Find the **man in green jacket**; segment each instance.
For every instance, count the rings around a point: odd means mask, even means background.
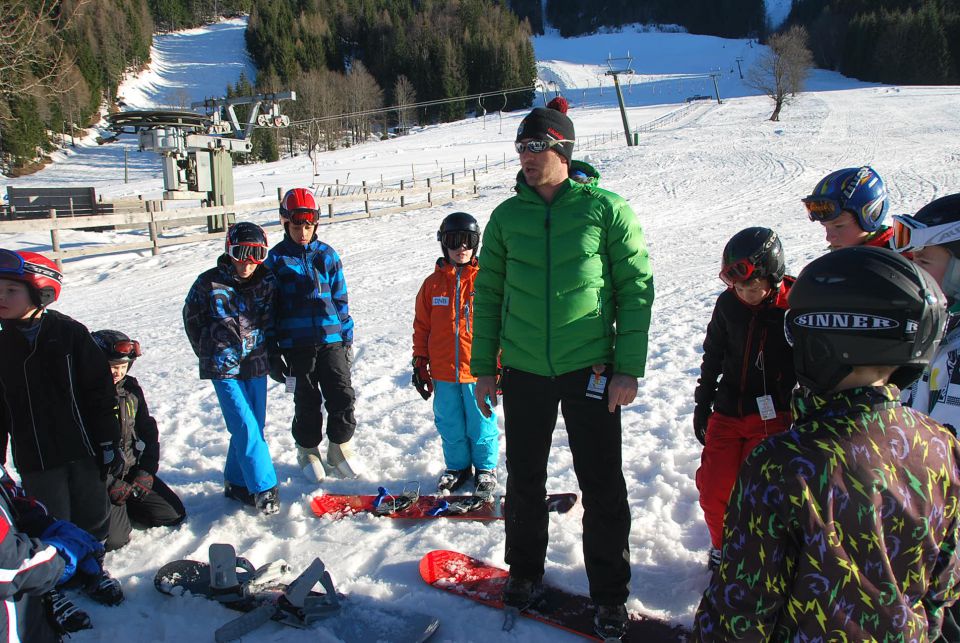
[[[559,406],[562,411],[584,506],[584,555],[599,636],[619,638],[625,632],[630,574],[628,543],[630,517],[621,465],[621,406],[635,400],[638,377],[643,376],[654,287],[644,239],[637,217],[623,198],[596,186],[596,181],[571,181],[571,170],[593,169],[571,160],[575,136],[573,123],[562,110],[535,108],[521,123],[516,140],[521,166],[515,195],[496,208],[485,228],[476,287],[471,371],[477,376],[476,397],[485,415],[496,402],[497,355],[501,354],[507,464],[506,559],[511,572],[502,597],[507,606],[522,610],[535,600],[543,573],[548,537],[545,499],[548,457]]]

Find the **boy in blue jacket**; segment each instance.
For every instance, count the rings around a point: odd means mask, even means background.
[[[322,405],[326,406],[328,446],[326,468],[344,477],[355,477],[357,464],[349,444],[357,427],[354,412],[355,397],[350,375],[354,323],[349,313],[347,288],[339,255],[332,247],[318,240],[316,233],[319,211],[312,193],[302,187],[287,191],[280,205],[280,214],[284,229],[284,239],[270,250],[265,264],[277,278],[278,286],[276,305],[276,349],[270,354],[270,376],[277,381],[293,380],[295,407],[292,432],[297,445],[298,463],[307,478],[315,482],[321,481],[327,472],[318,447],[323,435]]]
[[[257,508],[263,514],[276,514],[280,507],[277,478],[264,436],[266,408],[266,376],[270,372],[265,339],[273,324],[273,306],[276,284],[273,274],[263,266],[267,251],[266,235],[260,227],[247,221],[229,227],[225,253],[218,258],[217,266],[201,274],[190,290],[183,309],[184,326],[192,347],[199,359],[201,379],[211,380],[219,401],[227,428],[231,436],[224,472],[226,496]]]

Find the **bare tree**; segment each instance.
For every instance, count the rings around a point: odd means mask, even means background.
[[[398,125],[399,133],[405,134],[413,123],[414,113],[414,109],[406,106],[416,103],[416,92],[412,84],[406,76],[401,74],[396,80],[393,89],[394,99],[394,103],[398,108]]]
[[[361,61],[354,59],[346,78],[345,89],[346,106],[350,114],[380,108],[383,103],[383,91]],[[352,117],[351,122],[354,143],[364,140],[371,133],[371,120],[369,116],[362,115]]]
[[[771,36],[767,42],[768,49],[759,58],[756,64],[747,73],[746,84],[768,95],[774,102],[774,111],[769,119],[777,122],[783,106],[789,103],[796,95],[802,91],[812,63],[812,55],[807,46],[808,36],[804,27],[795,24],[788,31]]]

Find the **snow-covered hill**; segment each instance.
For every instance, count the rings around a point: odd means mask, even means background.
[[[824,71],[815,73],[812,91],[801,95],[776,124],[766,120],[772,105],[727,79],[729,100],[697,107],[685,120],[642,137],[640,147],[598,143],[574,154],[598,167],[604,186],[626,196],[639,215],[650,249],[657,291],[647,368],[637,402],[624,410],[624,465],[633,523],[630,541],[633,576],[629,607],[689,624],[706,581],[705,558],[708,540],[693,479],[701,453],[690,426],[703,331],[722,284],[717,277],[721,247],[734,232],[749,225],[768,225],[781,232],[792,274],[825,249],[820,226],[807,222],[800,200],[827,171],[870,162],[891,186],[893,212],[912,211],[935,197],[960,191],[959,123],[956,118],[960,87],[871,87]],[[203,640],[231,615],[214,603],[162,597],[151,586],[158,565],[172,558],[203,557],[210,542],[232,542],[256,564],[281,556],[300,568],[317,555],[324,559],[343,590],[441,617],[440,641],[570,641],[574,638],[534,622],[520,622],[511,634],[500,631],[500,614],[425,587],[417,576],[417,560],[429,549],[452,548],[499,563],[504,553],[502,525],[441,522],[412,525],[366,517],[329,523],[312,517],[305,502],[316,490],[297,470],[289,428],[293,399],[271,382],[267,435],[281,480],[282,512],[268,519],[256,516],[221,497],[221,471],[228,440],[211,386],[197,379],[197,365],[181,328],[180,307],[194,276],[211,265],[223,245],[214,242],[167,249],[158,257],[137,253],[68,261],[63,298],[55,306],[93,328],[119,328],[142,341],[145,354],[134,366],[163,434],[161,475],[184,497],[190,520],[178,528],[136,532],[130,546],[107,556],[108,567],[123,581],[128,600],[121,608],[105,608],[77,599],[92,615],[97,629],[74,636],[74,641],[158,641]],[[372,473],[362,480],[326,482],[323,491],[368,493],[381,483],[393,488],[415,479],[429,489],[443,464],[430,408],[408,384],[414,295],[439,252],[434,234],[449,207],[326,226],[320,235],[342,253],[356,325],[357,447]],[[374,180],[459,166],[464,161],[507,160],[507,168],[492,167],[478,200],[462,205],[485,223],[492,208],[510,195],[517,167],[511,144],[520,113],[423,128],[408,137],[323,154],[320,180]],[[638,74],[695,74],[743,54],[746,43],[685,35],[673,41],[656,34],[617,34],[562,41],[538,39],[537,52],[545,68],[566,70],[565,88],[580,141],[621,126],[608,89],[583,92],[577,78],[592,79],[592,66],[629,47]],[[159,166],[155,158],[133,152],[132,183],[122,183],[122,151],[85,146],[67,159],[15,184],[93,184],[106,194],[159,194]],[[578,592],[587,593],[580,542],[580,508],[565,516],[551,516],[546,579]],[[308,159],[300,157],[272,164],[237,168],[237,183],[241,200],[272,194],[277,186],[309,185],[314,178]],[[577,489],[563,424],[556,431],[548,485],[557,492]],[[636,86],[627,96],[631,121],[639,124],[676,107],[642,100]],[[249,640],[314,641],[318,635],[267,625]],[[49,249],[45,235],[0,235],[2,247]],[[168,71],[194,63],[176,56],[205,49],[186,45],[164,58]],[[263,223],[277,220],[273,211],[253,217]]]

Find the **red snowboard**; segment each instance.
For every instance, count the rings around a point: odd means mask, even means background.
[[[500,596],[508,575],[507,571],[461,553],[445,550],[430,551],[420,561],[420,573],[425,582],[439,589],[497,608],[503,608]],[[603,640],[594,634],[592,601],[587,597],[569,593],[561,589],[544,585],[542,596],[522,615],[594,640]],[[652,643],[671,641],[685,641],[690,632],[684,628],[653,617],[636,614],[631,614],[626,640],[636,643]]]
[[[335,519],[362,513],[372,513],[392,518],[421,520],[438,518],[487,521],[503,519],[504,496],[498,496],[493,502],[480,504],[477,508],[458,513],[453,510],[444,510],[444,503],[455,508],[458,503],[466,503],[475,500],[475,496],[437,496],[431,495],[419,496],[417,500],[404,509],[378,514],[374,503],[379,496],[375,495],[348,495],[326,494],[312,498],[311,503],[311,510],[318,516],[326,516]],[[577,495],[572,493],[566,494],[552,494],[547,497],[548,510],[566,514],[577,502]],[[389,509],[392,498],[384,501]],[[398,501],[404,499],[399,495]]]

